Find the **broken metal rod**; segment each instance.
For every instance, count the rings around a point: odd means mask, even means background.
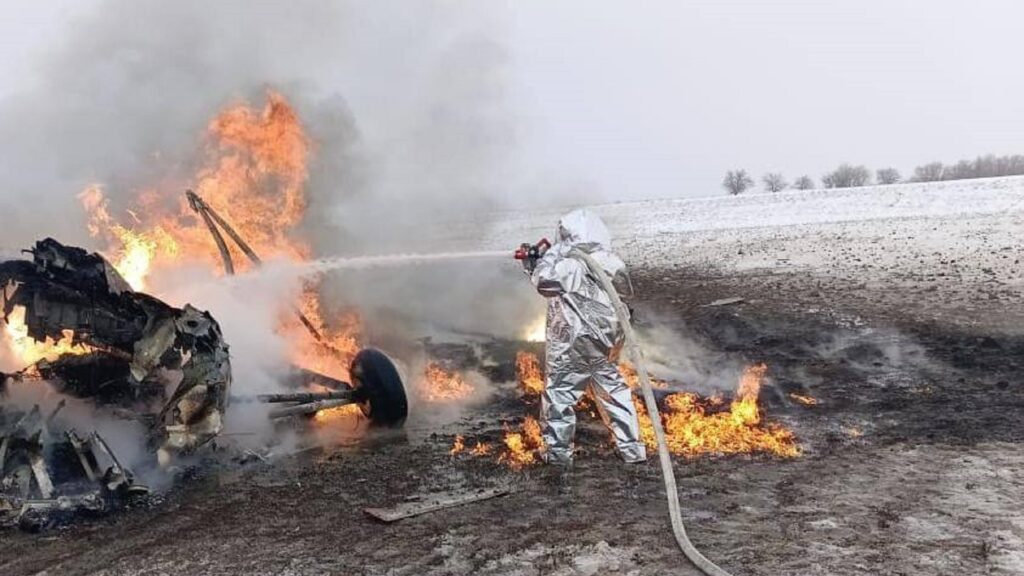
[[[341,390],[322,392],[308,392],[292,393],[270,394],[264,394],[257,397],[261,402],[268,403],[281,403],[292,402],[304,404],[324,400],[356,400],[356,395],[355,390]]]
[[[208,214],[228,235],[238,246],[253,264],[260,265],[262,262],[260,258],[232,227],[200,197],[191,190],[187,190],[186,195],[189,202],[193,209],[200,210]]]
[[[79,459],[81,465],[87,477],[91,481],[96,481],[97,477],[95,467],[95,458],[92,452],[88,448],[87,442],[78,437],[76,433],[72,430],[67,430],[65,434],[76,453]]]
[[[66,399],[62,398],[50,414],[46,419],[46,426],[49,427],[53,422],[56,417],[60,412],[66,405]]]
[[[329,399],[327,400],[320,400],[308,403],[285,407],[273,410],[269,413],[268,417],[272,419],[282,418],[299,415],[310,415],[320,411],[355,403],[356,401],[352,399]]]
[[[216,242],[224,263],[227,274],[233,275],[234,271],[233,263],[225,242],[214,224],[221,227],[255,266],[261,265],[262,261],[255,252],[228,223],[215,212],[204,200],[191,190],[186,190],[186,196],[191,208],[202,216]],[[326,343],[319,331],[299,308],[293,307],[295,312],[301,322],[317,341]]]
[[[0,441],[0,474],[4,470],[4,466],[6,458],[6,454],[10,440],[10,436],[4,436]]]
[[[296,366],[292,366],[285,378],[284,385],[294,388],[303,388],[312,383],[318,384],[334,390],[340,390],[352,388],[352,386],[348,383],[312,370],[307,369]]]
[[[190,190],[185,192],[191,208],[199,214],[213,237],[221,256],[225,271],[229,275],[234,275],[234,267],[228,247],[223,237],[205,208],[201,208],[199,203],[203,201]]]

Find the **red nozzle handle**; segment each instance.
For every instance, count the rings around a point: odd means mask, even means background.
[[[536,245],[532,245],[525,243],[520,245],[520,247],[514,252],[514,258],[518,260],[525,260],[529,258],[538,258],[544,254],[551,246],[551,244],[546,238],[542,238]]]

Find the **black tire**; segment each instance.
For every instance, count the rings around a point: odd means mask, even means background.
[[[362,405],[363,410],[374,424],[390,427],[402,427],[408,414],[408,404],[405,389],[397,369],[391,359],[379,350],[368,348],[360,351],[353,360],[349,369],[353,386],[366,400]]]

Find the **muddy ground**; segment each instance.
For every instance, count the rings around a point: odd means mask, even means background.
[[[1004,328],[1021,313],[1012,291],[944,285],[941,279],[915,279],[913,290],[788,274],[709,274],[698,270],[648,268],[636,272],[639,317],[667,319],[674,328],[705,347],[747,362],[764,361],[769,365],[770,385],[761,392],[767,417],[794,428],[804,455],[789,461],[760,455],[675,460],[686,524],[696,545],[733,574],[1024,574],[1024,453],[1019,449],[1024,439],[1024,340]],[[516,472],[487,458],[450,458],[447,453],[456,432],[497,441],[503,426],[534,410],[508,385],[490,400],[454,422],[433,431],[413,420],[407,433],[377,435],[356,445],[200,471],[148,506],[39,535],[0,532],[0,574],[344,574],[397,575],[485,574],[534,575],[695,573],[676,548],[669,528],[657,461],[631,468],[618,463],[598,426],[586,424],[578,435],[582,451],[570,476],[561,477],[537,466]],[[361,508],[394,504],[414,495],[445,489],[498,485],[517,488],[511,495],[385,525],[367,518]],[[808,408],[788,400],[789,391],[812,395],[820,404]],[[726,296],[747,299],[730,306],[704,306]],[[981,312],[965,316],[965,305]],[[987,326],[977,318],[998,318]]]

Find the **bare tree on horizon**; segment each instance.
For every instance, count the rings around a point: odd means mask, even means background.
[[[901,182],[901,176],[899,172],[896,168],[889,167],[887,168],[883,168],[876,171],[876,179],[879,184],[886,185],[895,184]]]
[[[731,170],[727,172],[722,184],[729,194],[733,195],[737,195],[742,193],[754,185],[753,180],[744,169],[738,169],[736,170]]]
[[[807,190],[814,189],[815,185],[814,180],[807,175],[803,175],[796,179],[793,184],[793,188],[800,190]]]
[[[843,188],[860,187],[870,184],[871,178],[871,173],[869,169],[864,166],[855,166],[844,163],[833,171],[823,176],[822,183],[825,188]]]
[[[932,182],[942,180],[944,169],[942,162],[932,162],[915,168],[913,180],[917,182]]]
[[[785,189],[789,184],[781,173],[773,172],[765,174],[762,179],[767,192],[776,193]]]

